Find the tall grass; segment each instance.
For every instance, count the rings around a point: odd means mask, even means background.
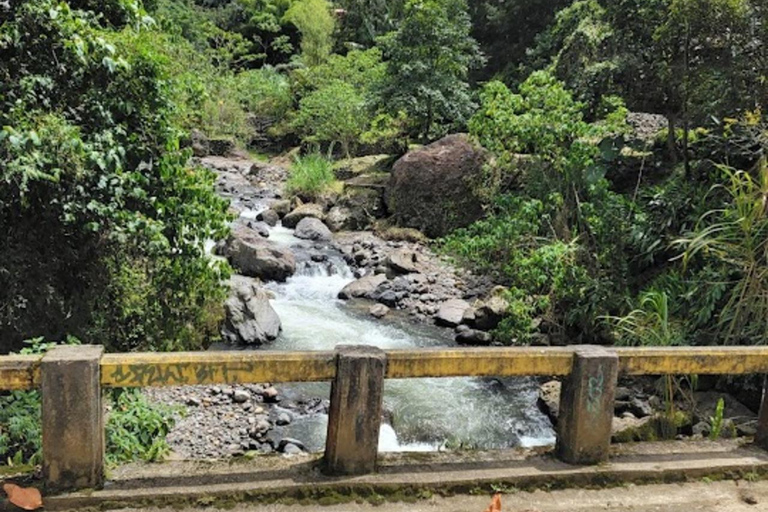
[[[305,199],[315,199],[319,196],[333,187],[337,183],[333,170],[331,161],[319,154],[314,153],[296,158],[289,172],[289,176],[286,183],[286,191],[289,195],[298,196]]]

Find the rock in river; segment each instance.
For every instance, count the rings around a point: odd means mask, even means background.
[[[348,284],[339,292],[338,297],[345,300],[355,298],[365,297],[374,292],[379,285],[388,280],[385,274],[375,274],[371,275],[365,276]]]
[[[304,204],[297,207],[283,218],[283,224],[285,227],[292,228],[296,227],[301,220],[308,217],[324,220],[325,216],[322,206],[312,203]]]
[[[323,222],[316,218],[311,217],[307,217],[299,221],[296,226],[294,234],[297,238],[315,241],[330,241],[332,238],[332,234],[328,227]]]
[[[281,331],[281,320],[270,304],[270,293],[260,288],[254,280],[240,276],[234,276],[231,281],[232,293],[225,303],[226,318],[222,333],[223,338],[230,343],[262,345],[276,339]],[[244,402],[247,398],[239,401]]]
[[[235,229],[225,249],[225,253],[232,265],[244,275],[251,277],[257,277],[263,280],[285,281],[288,277],[294,274],[296,269],[295,257],[290,250],[280,248],[256,234],[244,229]]]

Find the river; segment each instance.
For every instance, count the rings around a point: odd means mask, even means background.
[[[537,408],[538,387],[532,379],[522,378],[485,379],[471,378],[446,378],[442,379],[409,379],[387,380],[385,384],[384,407],[386,412],[380,438],[380,451],[427,451],[458,448],[491,449],[552,445],[555,439],[551,423]],[[283,333],[268,349],[275,350],[333,350],[337,344],[365,344],[385,348],[402,348],[454,346],[452,331],[431,326],[419,326],[407,321],[377,320],[337,299],[338,292],[355,277],[339,253],[325,248],[327,262],[310,261],[306,248],[311,244],[293,237],[292,231],[279,225],[271,229],[270,240],[279,245],[292,247],[297,259],[297,273],[284,283],[270,283],[268,287],[277,295],[272,304],[282,321]],[[283,435],[299,439],[312,451],[323,450],[327,421],[325,414],[297,418],[282,430]],[[283,385],[280,390],[287,396],[307,396],[328,397],[330,388],[328,383]],[[244,212],[244,218],[252,217],[254,212]]]

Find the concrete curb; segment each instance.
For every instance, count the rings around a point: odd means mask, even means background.
[[[757,478],[768,475],[768,453],[750,446],[743,447],[703,442],[696,450],[673,451],[674,443],[644,443],[641,449],[612,457],[611,462],[597,466],[569,466],[548,455],[525,458],[496,456],[482,462],[474,453],[471,460],[446,461],[444,456],[419,456],[419,464],[401,457],[397,463],[384,464],[378,474],[353,477],[327,478],[318,471],[318,459],[305,457],[287,461],[259,461],[253,466],[249,464],[223,466],[208,472],[200,465],[198,474],[179,475],[172,463],[160,464],[163,476],[135,474],[112,482],[103,490],[50,496],[44,500],[46,510],[106,510],[125,507],[156,506],[225,506],[241,502],[327,504],[358,500],[381,501],[408,501],[431,495],[490,493],[501,487],[520,490],[615,486],[629,483],[638,484],[682,482],[706,477],[717,479]],[[18,510],[3,502],[0,510]]]

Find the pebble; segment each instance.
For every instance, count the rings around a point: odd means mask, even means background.
[[[251,397],[250,393],[244,390],[239,389],[234,391],[233,390],[232,398],[235,403],[242,403],[248,401]]]

